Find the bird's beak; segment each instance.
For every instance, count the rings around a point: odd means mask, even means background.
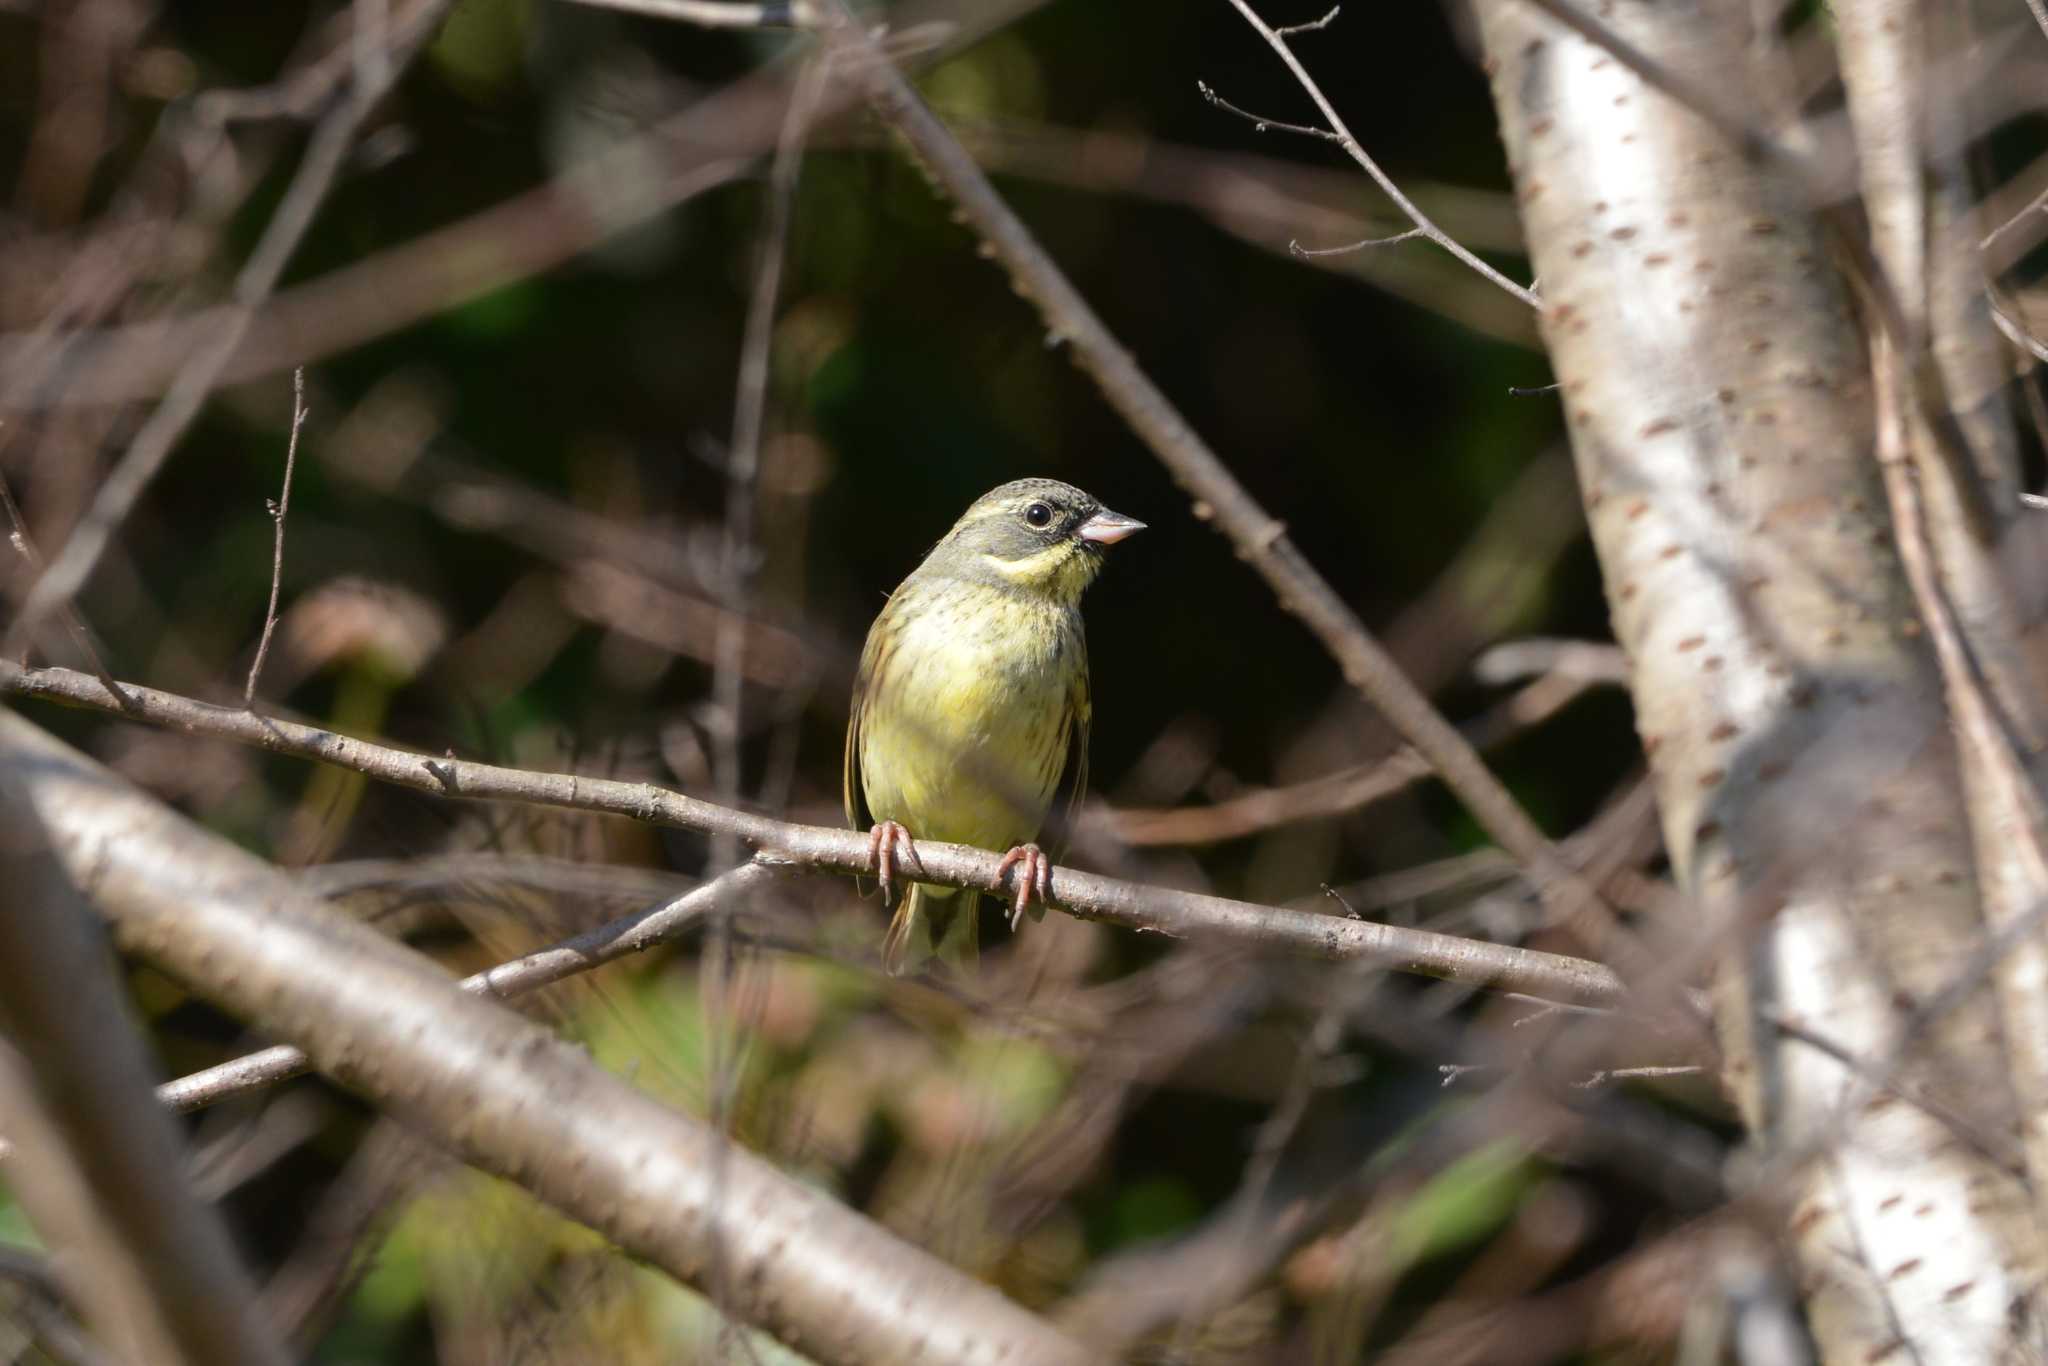
[[[1104,509],[1091,516],[1078,527],[1074,534],[1082,541],[1105,545],[1115,543],[1145,528],[1146,524],[1125,515]]]

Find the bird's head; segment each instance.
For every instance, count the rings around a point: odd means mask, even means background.
[[[959,576],[1010,587],[1068,604],[1076,602],[1100,569],[1105,548],[1144,528],[1143,522],[1109,510],[1080,488],[1055,480],[1037,478],[1014,481],[990,491],[971,505],[931,554],[928,565]]]

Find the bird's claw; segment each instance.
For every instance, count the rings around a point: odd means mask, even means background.
[[[885,906],[893,900],[895,870],[900,861],[921,869],[910,834],[904,826],[892,820],[886,820],[873,825],[869,838],[869,856],[880,886]]]
[[[1015,846],[1005,854],[1000,862],[995,876],[996,890],[1003,891],[1003,881],[1013,867],[1019,868],[1011,903],[1010,928],[1015,932],[1034,895],[1042,906],[1049,903],[1051,861],[1035,843]]]

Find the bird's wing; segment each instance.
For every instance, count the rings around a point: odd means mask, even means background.
[[[1071,723],[1065,795],[1061,810],[1069,838],[1077,823],[1088,782],[1092,707],[1089,672],[1084,658],[1070,688]]]
[[[859,759],[860,736],[868,677],[864,668],[857,677],[846,734],[843,764],[843,798],[845,814],[850,826],[857,830],[866,830],[870,824],[869,815]]]
[[[1084,647],[1081,653],[1081,663],[1069,685],[1068,700],[1068,736],[1066,761],[1053,804],[1054,815],[1047,852],[1055,863],[1060,862],[1077,826],[1088,779],[1092,707],[1089,675]],[[1034,918],[1042,918],[1043,908],[1034,903],[1031,909]]]
[[[852,696],[843,761],[843,800],[846,817],[851,827],[859,831],[867,831],[874,822],[865,791],[860,755],[864,717],[875,679],[878,651],[875,633],[871,632],[858,669]],[[867,895],[870,885],[865,879],[856,879],[857,888],[861,895]]]

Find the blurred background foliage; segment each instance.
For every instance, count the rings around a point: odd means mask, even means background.
[[[1275,1241],[1248,1288],[1183,1266],[1195,1311],[1155,1340],[1162,1360],[1352,1359],[1420,1333],[1474,1285],[1531,1293],[1591,1274],[1685,1208],[1670,1186],[1465,1124],[1428,1029],[1499,1013],[1447,989],[1231,960],[1052,918],[994,946],[970,987],[876,976],[881,912],[839,879],[814,879],[743,927],[732,981],[710,993],[693,945],[605,972],[534,1005],[607,1065],[1033,1305],[1096,1313],[1112,1272],[1293,1203],[1322,1222]],[[1394,744],[1313,641],[1213,534],[874,122],[857,112],[816,129],[796,196],[772,358],[742,732],[746,802],[835,825],[845,699],[857,645],[884,595],[977,493],[1027,473],[1067,478],[1152,527],[1120,550],[1090,600],[1098,807],[1077,859],[1142,879],[1338,911],[1319,888],[1375,889],[1363,913],[1542,944],[1534,900],[1494,862],[1406,894],[1377,879],[1478,849],[1474,826],[1433,784],[1220,841],[1118,847],[1110,810],[1191,808],[1380,762]],[[1475,718],[1509,694],[1470,671],[1486,646],[1515,635],[1606,636],[1553,397],[1508,392],[1549,380],[1522,308],[1420,241],[1309,261],[1288,251],[1401,231],[1386,201],[1330,144],[1263,130],[1204,101],[1196,82],[1274,119],[1309,118],[1303,94],[1225,3],[1054,0],[922,71],[920,85],[1150,374],[1454,719]],[[393,332],[305,359],[309,409],[288,525],[279,644],[261,693],[293,714],[432,751],[657,780],[714,795],[712,664],[735,374],[766,209],[765,163],[545,269],[460,298]],[[202,1184],[224,1201],[281,1317],[318,1362],[779,1360],[771,1344],[722,1334],[700,1298],[619,1258],[506,1185],[450,1166],[334,1089],[306,1082],[194,1120]],[[704,32],[545,0],[462,0],[369,130],[285,279],[286,292],[488,210],[804,47],[792,34]],[[649,873],[686,886],[712,854],[703,840],[549,813],[468,809],[185,738],[40,711],[35,716],[266,858],[327,872],[339,900],[465,971],[644,903]],[[163,192],[135,188],[166,117],[203,91],[268,83],[345,33],[346,5],[0,4],[0,159],[6,330],[37,327],[46,262],[123,213],[161,211]],[[262,624],[292,392],[285,357],[220,393],[155,484],[82,603],[116,675],[203,697],[237,697]],[[1298,46],[1373,155],[1460,237],[1524,276],[1489,103],[1456,13],[1436,6],[1358,6]],[[1624,694],[1593,689],[1492,751],[1512,789],[1559,836],[1584,825],[1640,765]],[[305,142],[287,118],[237,127],[238,168],[259,187],[221,226],[152,261],[106,322],[172,315],[213,300],[268,218]],[[12,418],[0,458],[42,543],[56,546],[145,407],[60,406]],[[49,144],[74,21],[104,10],[128,26],[100,98],[101,142],[82,151]],[[202,1067],[250,1041],[172,982],[134,974],[169,1072]],[[541,855],[618,874],[569,891],[510,884],[477,860]],[[1554,1356],[1604,1351],[1589,1325]],[[0,1240],[34,1241],[3,1203]]]

